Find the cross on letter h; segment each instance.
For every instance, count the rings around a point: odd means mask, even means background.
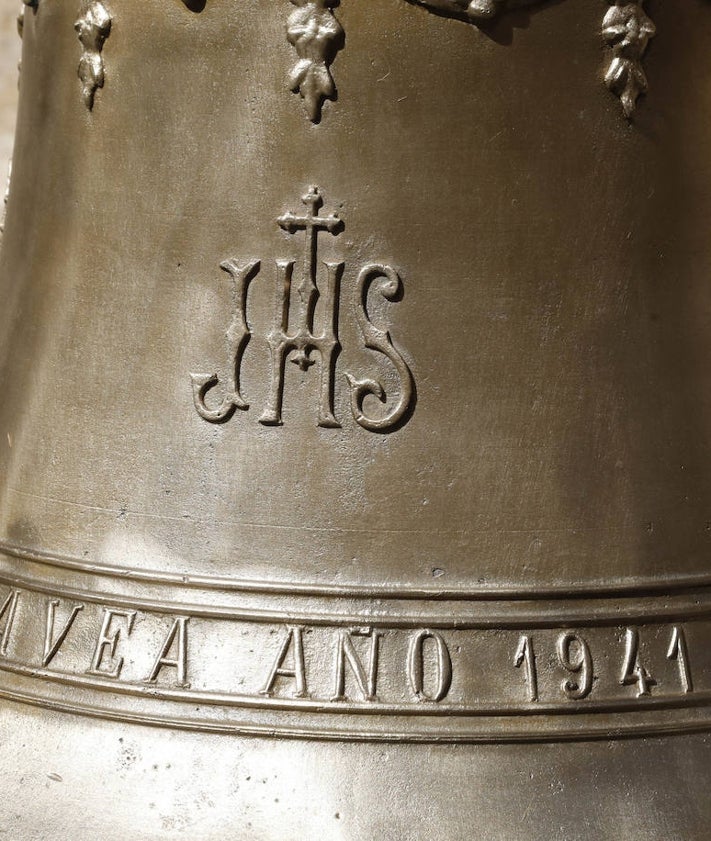
[[[271,382],[267,405],[259,423],[266,425],[281,425],[285,367],[289,354],[294,353],[292,361],[305,371],[316,362],[310,356],[317,350],[321,358],[320,394],[318,416],[318,425],[322,427],[340,427],[333,410],[335,360],[340,347],[337,332],[337,306],[340,283],[344,268],[344,263],[324,263],[327,270],[327,287],[321,296],[316,282],[317,270],[318,235],[322,230],[337,236],[343,228],[342,220],[335,214],[324,217],[317,216],[323,202],[317,187],[312,187],[302,200],[308,211],[303,216],[297,216],[289,212],[278,219],[279,226],[291,235],[304,230],[306,239],[302,275],[297,291],[298,297],[295,329],[290,333],[291,290],[295,261],[277,261],[278,276],[275,325],[267,336],[271,358]],[[314,321],[316,302],[323,297],[324,326],[320,336],[314,335]]]

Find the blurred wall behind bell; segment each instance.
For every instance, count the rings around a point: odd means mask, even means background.
[[[20,57],[21,42],[17,30],[17,17],[21,7],[20,0],[0,0],[0,193],[4,194],[5,178],[12,149],[18,89],[18,75],[17,68]]]

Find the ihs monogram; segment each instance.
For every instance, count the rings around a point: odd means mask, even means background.
[[[270,383],[267,402],[258,422],[267,426],[282,426],[282,407],[287,359],[304,371],[319,363],[319,398],[316,421],[320,427],[337,428],[341,426],[334,412],[334,400],[336,360],[341,348],[338,336],[338,319],[341,285],[346,264],[324,262],[325,276],[322,288],[318,286],[318,238],[323,232],[337,237],[344,228],[344,222],[335,214],[319,216],[323,201],[317,186],[301,198],[307,210],[302,216],[287,212],[276,221],[289,234],[305,233],[303,266],[293,302],[292,295],[295,260],[276,260],[275,324],[266,337],[270,352]],[[377,432],[393,431],[407,421],[414,408],[415,386],[410,367],[395,346],[388,331],[378,328],[371,320],[368,308],[368,296],[372,287],[389,301],[399,300],[403,292],[402,278],[393,267],[372,263],[361,268],[353,289],[353,307],[364,348],[385,356],[394,368],[399,383],[397,400],[391,400],[381,383],[368,379],[359,380],[349,373],[344,374],[349,385],[351,411],[356,422],[365,429]],[[207,396],[221,384],[217,374],[191,374],[195,407],[202,418],[212,423],[229,422],[237,409],[248,410],[249,405],[241,394],[240,378],[244,353],[252,335],[246,312],[250,284],[262,270],[260,260],[241,262],[229,259],[220,265],[230,278],[233,307],[232,321],[227,332],[231,373],[222,387],[222,401],[211,408]],[[368,395],[385,404],[385,410],[376,416],[370,415],[364,404]],[[318,301],[323,325],[317,335],[315,321]]]

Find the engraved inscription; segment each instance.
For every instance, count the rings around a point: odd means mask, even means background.
[[[440,702],[446,698],[451,688],[453,674],[451,656],[446,642],[440,633],[427,630],[423,630],[414,637],[410,646],[407,671],[410,685],[417,699],[421,701]],[[425,645],[430,640],[435,652],[436,674],[432,688],[426,688],[425,667]]]
[[[9,652],[34,670],[51,666],[62,650],[62,673],[160,688],[212,690],[212,680],[231,696],[256,699],[307,700],[338,705],[394,703],[392,694],[415,705],[425,703],[475,710],[478,704],[500,704],[500,679],[509,669],[521,670],[526,693],[514,672],[504,682],[508,708],[534,703],[547,705],[639,700],[692,695],[698,690],[691,674],[690,648],[685,627],[678,624],[652,629],[641,644],[646,625],[617,629],[516,634],[512,631],[415,628],[314,626],[306,624],[263,624],[244,619],[216,620],[187,615],[167,616],[127,606],[122,608],[44,598],[13,587],[0,595],[0,654],[6,659]],[[208,677],[211,662],[221,663],[220,653],[231,637],[247,637],[250,649],[230,665],[230,671],[240,690],[227,690],[220,666],[212,679]],[[42,652],[31,646],[39,610],[44,611]],[[705,690],[711,698],[711,651],[704,668]],[[188,652],[188,625],[195,625],[196,641]],[[588,636],[594,633],[599,656],[595,664]],[[18,628],[19,605],[26,604],[22,627]],[[652,669],[664,675],[660,680],[652,677]],[[653,666],[642,665],[642,652]],[[494,690],[487,691],[487,671]]]
[[[358,689],[363,698],[368,701],[376,701],[380,641],[383,634],[370,628],[359,629],[341,630],[338,636],[335,673],[335,690],[331,700],[337,701],[346,700],[346,662],[356,681]],[[370,637],[369,658],[367,668],[356,650],[353,637]]]
[[[536,662],[532,639],[528,636],[521,636],[514,658],[514,664],[517,668],[524,667],[525,678],[528,691],[528,701],[533,702],[538,700],[538,683]]]
[[[167,668],[176,670],[176,685],[185,688],[189,687],[188,678],[187,628],[189,617],[179,617],[175,618],[152,668],[145,682],[156,683],[162,670]]]
[[[572,676],[563,680],[562,687],[566,697],[572,700],[582,700],[590,694],[593,684],[593,667],[590,649],[586,640],[578,634],[567,632],[560,636],[557,643],[557,650],[559,662]]]
[[[111,31],[112,19],[105,5],[99,0],[85,0],[81,15],[75,24],[75,29],[83,50],[78,69],[78,75],[82,85],[82,96],[89,111],[93,109],[96,90],[104,85],[105,78],[104,61],[102,54],[103,46]]]
[[[650,694],[650,689],[656,682],[639,660],[639,633],[637,629],[627,628],[625,636],[625,656],[620,681],[623,686],[636,685],[638,698]]]
[[[59,651],[78,615],[84,609],[84,605],[75,605],[71,610],[64,624],[57,635],[55,637],[54,631],[56,610],[60,605],[60,600],[50,600],[47,605],[45,629],[44,646],[42,660],[42,665],[45,667],[50,664]]]
[[[679,668],[679,675],[684,692],[688,693],[693,691],[693,686],[686,637],[683,628],[679,626],[674,625],[667,654],[667,659],[677,661]]]
[[[296,51],[299,59],[289,75],[289,88],[303,99],[309,119],[315,123],[320,122],[324,99],[335,99],[336,88],[330,67],[339,51],[343,48],[346,34],[332,11],[339,0],[290,0],[297,7],[290,16],[287,25],[287,39]]]
[[[344,262],[323,262],[324,280],[319,281],[319,235],[328,234],[336,238],[344,229],[344,223],[336,213],[320,215],[323,200],[318,187],[313,187],[301,198],[307,212],[301,214],[287,213],[278,218],[277,223],[289,235],[304,235],[303,259],[299,277],[295,282],[296,264],[295,260],[276,260],[275,323],[266,338],[270,353],[270,381],[267,401],[258,422],[266,426],[281,426],[287,360],[306,372],[316,365],[319,373],[319,398],[316,412],[318,427],[341,428],[334,409],[336,361],[341,347],[338,332],[338,318],[341,286],[345,271]],[[346,371],[345,378],[351,390],[351,411],[356,422],[366,430],[380,433],[394,431],[407,422],[415,407],[416,389],[413,374],[403,354],[397,349],[389,330],[374,326],[368,308],[368,298],[371,287],[389,301],[397,302],[403,297],[404,285],[399,273],[388,265],[370,264],[360,270],[354,288],[354,316],[360,332],[363,347],[387,359],[396,374],[399,396],[391,401],[382,384],[370,378],[358,379]],[[198,415],[210,423],[223,423],[231,419],[237,409],[248,410],[250,405],[241,392],[241,371],[245,350],[253,334],[247,318],[247,305],[250,286],[260,272],[261,261],[253,259],[243,262],[229,260],[221,263],[230,280],[232,305],[232,320],[227,332],[229,372],[218,403],[211,395],[221,384],[217,374],[192,374],[193,398]],[[369,397],[382,404],[381,412],[372,413]],[[317,308],[320,312],[321,328],[316,328]]]
[[[362,628],[333,618],[299,622],[195,608],[195,613],[170,614],[170,605],[102,604],[101,595],[87,593],[84,601],[76,602],[67,594],[55,599],[22,586],[0,589],[0,697],[61,704],[61,708],[126,718],[193,728],[252,732],[329,734],[333,737],[414,734],[439,740],[451,737],[539,737],[547,732],[576,736],[628,732],[669,728],[671,708],[682,729],[700,720],[711,726],[711,651],[705,643],[711,633],[711,614],[669,624],[592,625],[561,631],[557,626],[529,631],[490,627],[459,627],[460,618],[447,627],[388,624],[387,618]]]
[[[0,633],[0,655],[7,656],[8,645],[14,621],[18,598],[19,594],[17,590],[11,590],[5,599],[0,609],[0,626],[2,629]]]
[[[136,616],[136,611],[117,610],[105,608],[100,632],[90,668],[86,672],[90,674],[103,675],[113,678],[120,677],[124,661],[122,656],[115,660],[116,649],[121,631],[112,627],[114,619],[124,619],[126,636],[130,635]],[[105,657],[114,662],[104,663]]]
[[[295,687],[293,697],[300,698],[307,697],[304,649],[303,642],[303,627],[297,626],[288,629],[266,682],[259,694],[271,696],[278,678],[287,678],[293,680]],[[285,666],[285,662],[291,648],[293,663],[291,667]]]

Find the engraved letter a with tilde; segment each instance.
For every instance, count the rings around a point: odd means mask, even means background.
[[[334,412],[335,366],[341,347],[338,335],[338,317],[341,286],[345,266],[343,262],[322,262],[325,281],[318,285],[319,266],[318,253],[319,235],[325,233],[337,237],[345,226],[337,214],[319,215],[323,202],[319,189],[312,187],[301,199],[307,211],[300,215],[288,212],[277,219],[279,226],[292,236],[303,232],[305,238],[303,263],[295,297],[292,293],[296,263],[292,260],[276,260],[275,323],[266,337],[270,354],[270,381],[266,403],[258,422],[266,426],[281,426],[286,362],[291,361],[305,372],[318,363],[319,370],[318,427],[341,428]],[[390,301],[399,301],[404,288],[400,276],[391,266],[370,264],[361,269],[353,291],[354,317],[359,329],[363,347],[383,355],[393,368],[399,384],[399,398],[391,402],[382,384],[372,379],[357,380],[349,374],[345,375],[351,394],[351,411],[358,425],[372,432],[389,432],[401,426],[409,417],[414,407],[415,385],[409,365],[393,343],[389,331],[377,328],[372,322],[368,310],[368,294],[371,288]],[[228,260],[220,265],[230,279],[232,303],[232,320],[226,334],[230,364],[229,374],[222,386],[222,401],[208,403],[208,395],[221,384],[217,374],[191,374],[195,407],[202,418],[211,423],[229,422],[237,409],[248,410],[249,405],[240,392],[240,376],[244,354],[252,335],[246,312],[250,284],[260,272],[261,262],[255,259],[244,262]],[[365,398],[373,398],[386,406],[386,413],[373,417],[365,408]],[[317,303],[322,324],[318,334],[315,326]]]

